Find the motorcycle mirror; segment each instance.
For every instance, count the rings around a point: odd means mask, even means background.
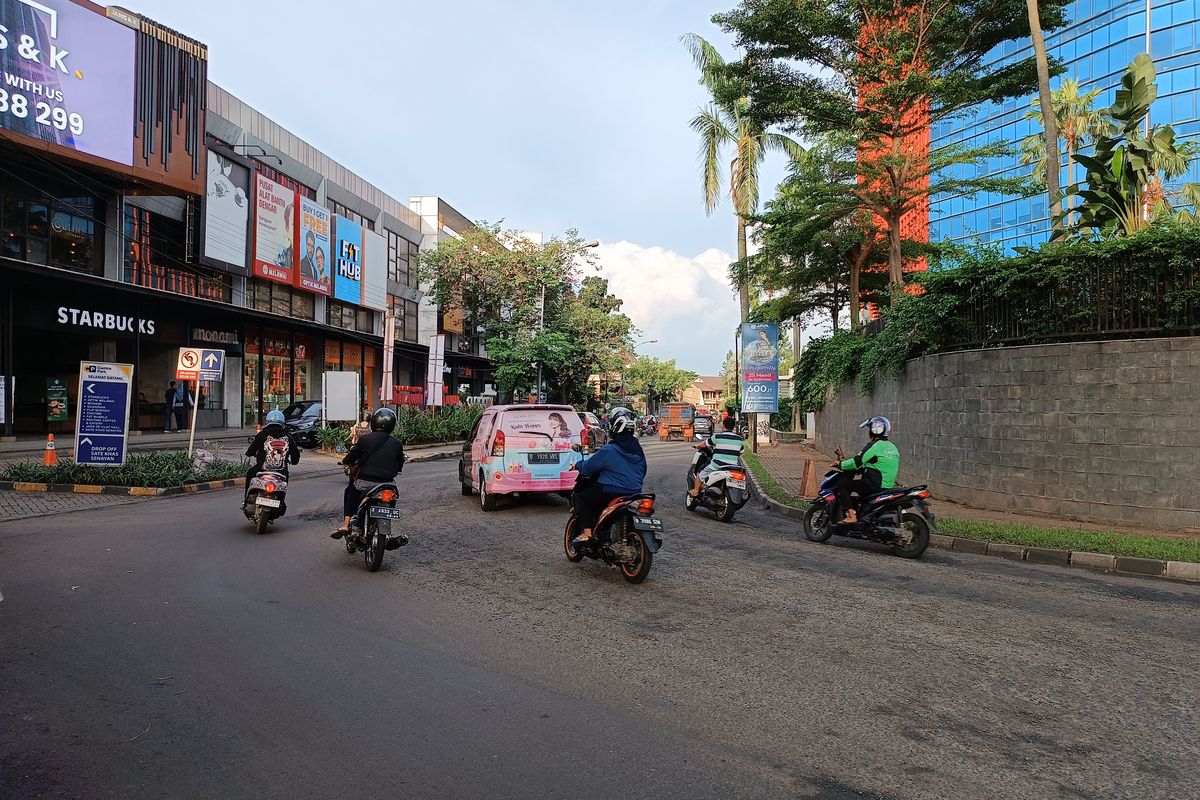
[[[572,446],[572,450],[578,453],[582,453],[582,446],[578,444],[573,444]]]

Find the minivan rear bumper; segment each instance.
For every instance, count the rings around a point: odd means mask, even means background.
[[[558,478],[544,479],[535,479],[529,472],[508,472],[488,475],[487,488],[488,492],[492,494],[534,493],[542,492],[547,493],[568,492],[574,489],[577,475],[576,471],[566,471]]]

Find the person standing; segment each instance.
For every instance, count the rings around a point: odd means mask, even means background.
[[[191,395],[187,390],[187,383],[184,382],[177,385],[173,381],[172,384],[175,388],[171,405],[174,415],[177,431],[188,429],[187,412],[194,404],[194,400]]]
[[[164,394],[164,433],[170,433],[173,411],[174,399],[176,391],[176,381],[170,381],[169,385]]]

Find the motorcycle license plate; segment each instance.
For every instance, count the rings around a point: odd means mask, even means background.
[[[639,517],[635,516],[633,519],[633,526],[635,530],[650,531],[662,532],[663,528],[663,524],[661,520],[654,518]]]
[[[258,496],[255,501],[256,505],[264,506],[274,508],[279,508],[281,505],[281,501],[272,497]]]
[[[734,489],[746,490],[746,481],[744,480],[729,479],[727,482],[727,487]]]
[[[368,511],[368,516],[372,518],[379,518],[393,520],[397,520],[401,519],[401,510],[384,506],[371,506]]]

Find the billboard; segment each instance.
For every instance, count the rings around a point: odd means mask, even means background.
[[[341,216],[335,216],[335,261],[333,295],[335,299],[357,305],[362,304],[362,257],[363,227],[354,222]]]
[[[255,227],[253,275],[292,285],[296,259],[295,236],[296,206],[296,193],[258,173],[256,177]]]
[[[742,413],[775,413],[779,411],[778,372],[779,365],[778,342],[778,325],[774,323],[743,323],[741,327],[742,373],[743,385],[742,398]]]
[[[327,208],[305,197],[299,197],[299,221],[297,246],[300,257],[296,283],[299,288],[325,295],[330,295],[330,276],[333,263],[330,250],[332,214]]]
[[[134,145],[136,31],[68,0],[0,0],[0,128],[72,151],[132,166]]]
[[[244,270],[246,266],[250,201],[248,197],[249,170],[240,164],[209,149],[207,156],[207,185],[204,220],[205,228],[203,256],[214,260],[229,264]]]
[[[388,309],[387,283],[388,275],[388,244],[386,238],[367,229],[363,234],[364,238],[363,286],[362,305],[368,308],[383,311]]]

